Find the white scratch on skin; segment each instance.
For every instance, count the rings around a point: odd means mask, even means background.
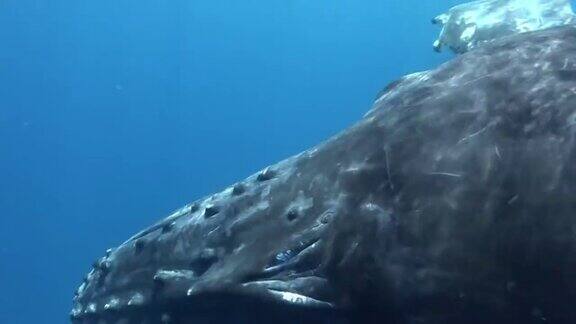
[[[220,229],[220,226],[217,226],[217,227],[210,231],[207,235],[208,236],[209,236],[213,233]]]
[[[496,154],[499,159],[502,159],[500,152],[500,151],[497,145],[494,146],[495,152]]]
[[[519,197],[519,195],[515,195],[515,196],[511,198],[508,202],[508,205],[510,205],[517,201]]]
[[[459,178],[463,176],[460,174],[444,172],[431,172],[426,174],[431,175],[439,175],[453,177]]]
[[[488,75],[484,75],[480,76],[470,80],[463,83],[459,83],[459,80],[460,82],[462,78],[457,78],[454,80],[450,80],[449,86],[454,87],[463,87],[473,83],[479,81],[483,79],[486,79],[490,76]],[[448,96],[449,95],[445,94],[441,96],[439,96],[439,98]]]
[[[388,179],[388,183],[389,181],[390,187],[393,191],[394,189],[394,185],[391,178],[390,166],[389,161],[388,151],[386,148],[384,149],[385,155],[386,168]]]
[[[485,126],[485,127],[478,131],[465,137],[461,139],[458,143],[459,144],[472,138],[484,132],[488,127],[489,126]]]

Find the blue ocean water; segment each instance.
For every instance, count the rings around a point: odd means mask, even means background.
[[[378,90],[406,73],[432,68],[450,57],[434,53],[430,47],[438,32],[429,19],[462,1],[306,0],[174,0],[170,1],[132,0],[67,1],[7,0],[0,2],[0,228],[0,323],[66,323],[73,293],[94,260],[109,248],[188,202],[222,188],[274,162],[301,151],[325,139],[359,119],[368,110]]]

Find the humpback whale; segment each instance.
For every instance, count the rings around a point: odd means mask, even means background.
[[[433,70],[410,75],[388,86],[365,116],[351,127],[313,148],[271,166],[222,191],[189,204],[153,226],[137,234],[99,258],[74,295],[71,323],[424,323],[576,323],[576,275],[576,26],[562,26],[498,38],[459,56]]]
[[[479,0],[459,5],[452,8],[447,12],[436,17],[431,21],[435,24],[439,24],[442,28],[439,38],[434,43],[435,51],[441,51],[443,46],[448,46],[454,53],[462,53],[482,44],[507,35],[550,28],[575,23],[576,19],[573,13],[570,0]]]

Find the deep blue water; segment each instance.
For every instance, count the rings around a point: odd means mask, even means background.
[[[389,82],[405,74],[434,67],[449,57],[433,53],[430,47],[438,32],[429,19],[460,1],[384,0],[185,0],[158,1],[144,0],[53,1],[31,0],[0,0],[0,288],[0,323],[66,323],[73,292],[92,263],[106,248],[119,244],[129,236],[185,204],[237,181],[269,164],[299,152],[323,140],[359,119],[369,108],[376,94]]]

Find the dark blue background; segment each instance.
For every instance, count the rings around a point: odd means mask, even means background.
[[[460,1],[384,0],[174,0],[168,1],[138,0],[56,1],[0,0],[0,261],[0,323],[66,323],[73,293],[94,259],[102,255],[106,248],[119,244],[130,235],[196,198],[220,189],[268,165],[318,143],[359,119],[370,107],[375,95],[389,82],[405,74],[436,66],[448,57],[434,53],[430,47],[438,31],[429,19]]]

